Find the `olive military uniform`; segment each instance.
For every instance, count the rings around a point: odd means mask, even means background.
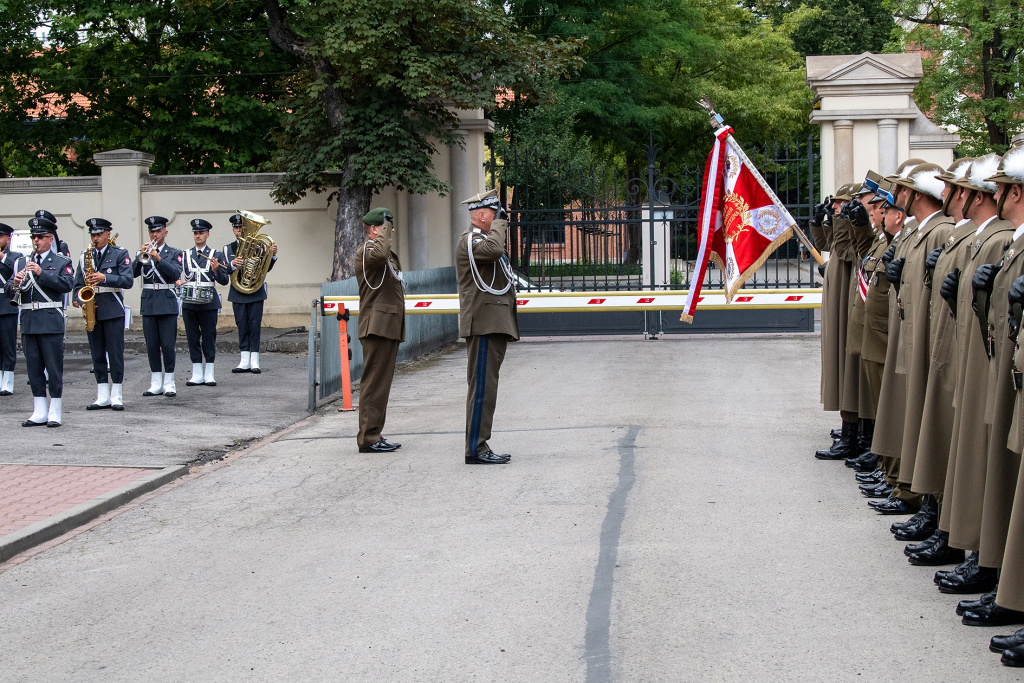
[[[388,445],[382,434],[386,420],[387,408],[400,343],[405,340],[405,319],[404,282],[398,257],[392,250],[395,230],[390,216],[378,210],[377,214],[371,212],[362,220],[369,225],[383,224],[377,239],[367,239],[356,251],[354,263],[359,292],[358,336],[362,346],[364,360],[358,407],[359,414],[358,447],[365,452],[380,442]]]
[[[509,342],[519,340],[515,287],[504,250],[509,222],[496,217],[486,234],[476,227],[460,235],[455,252],[456,270],[460,300],[459,334],[468,341],[468,386],[465,453],[467,462],[471,462],[479,455],[491,453],[489,443],[497,395],[500,368]],[[472,211],[478,202],[485,202],[492,197],[479,195],[468,202]],[[482,203],[483,209],[501,205]],[[494,191],[485,195],[497,195]]]

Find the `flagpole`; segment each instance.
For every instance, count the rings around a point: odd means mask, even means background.
[[[735,140],[730,133],[726,139],[741,160],[748,168],[759,184],[773,202],[784,210],[796,237],[805,247],[819,265],[825,265],[825,261],[821,255],[815,248],[801,228],[796,223],[788,211],[772,189],[766,182],[749,158]],[[713,108],[709,100],[705,96],[699,103],[709,114],[711,125],[718,130],[725,125],[723,119]]]

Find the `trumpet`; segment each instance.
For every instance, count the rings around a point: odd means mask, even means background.
[[[144,266],[148,265],[153,261],[150,252],[153,248],[152,243],[147,243],[143,245],[147,249],[141,249],[137,252],[136,257],[139,263]],[[113,243],[113,238],[110,242]]]

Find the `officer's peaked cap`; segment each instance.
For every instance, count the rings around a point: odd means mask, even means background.
[[[229,217],[229,221],[233,227],[234,226],[239,227],[243,225],[243,220],[240,214],[236,213]]]
[[[203,219],[193,219],[190,223],[193,232],[202,232],[211,230],[212,226],[210,222]]]
[[[13,234],[14,228],[6,224],[0,223],[0,235],[7,235],[9,236]]]
[[[44,218],[35,217],[29,220],[28,223],[32,235],[55,234],[57,226],[54,222]]]
[[[54,215],[50,212],[46,210],[37,210],[34,215],[37,218],[42,218],[47,220],[56,225],[57,221]]]
[[[149,230],[158,230],[166,227],[168,220],[167,218],[160,216],[150,216],[143,221],[148,227]]]
[[[109,220],[102,218],[91,218],[86,221],[86,225],[89,230],[89,234],[97,234],[111,230],[112,224]]]

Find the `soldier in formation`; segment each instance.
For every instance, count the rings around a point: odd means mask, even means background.
[[[871,172],[860,187],[845,186],[815,210],[812,232],[817,247],[832,252],[825,273],[822,320],[822,402],[827,410],[839,410],[843,421],[831,447],[815,454],[821,460],[845,459],[877,513],[911,516],[890,526],[911,565],[954,568],[937,571],[933,578],[939,592],[965,596],[954,609],[966,626],[1024,625],[1024,474],[1020,466],[1024,440],[1024,355],[1017,340],[1024,293],[1024,147],[1006,153],[959,160],[946,169],[912,158],[886,179]],[[990,647],[1009,666],[1024,666],[1024,631],[992,637]]]
[[[15,267],[22,254],[11,249],[11,240],[14,230],[11,226],[0,223],[0,396],[9,396],[13,394],[14,386],[14,374],[17,358],[16,352],[18,319],[19,310],[7,293],[7,286],[16,273]]]
[[[254,292],[250,293],[240,291],[234,277],[232,278],[227,300],[232,303],[232,308],[238,332],[240,356],[240,364],[233,369],[231,373],[243,373],[262,374],[259,354],[264,303],[268,297],[266,282]],[[242,235],[243,217],[236,213],[229,218],[236,240],[226,245],[223,252],[226,259],[229,274],[245,266],[245,261],[239,254],[239,239]],[[272,255],[268,270],[272,270],[277,261],[278,246],[272,243],[269,248]]]
[[[182,275],[176,284],[182,286],[188,283],[190,290],[183,292],[181,309],[192,366],[192,377],[186,382],[186,386],[217,386],[214,372],[216,352],[217,321],[221,307],[221,300],[215,285],[228,285],[229,275],[226,258],[222,252],[214,250],[207,245],[212,224],[204,219],[193,219],[191,224],[195,246],[185,253]]]

